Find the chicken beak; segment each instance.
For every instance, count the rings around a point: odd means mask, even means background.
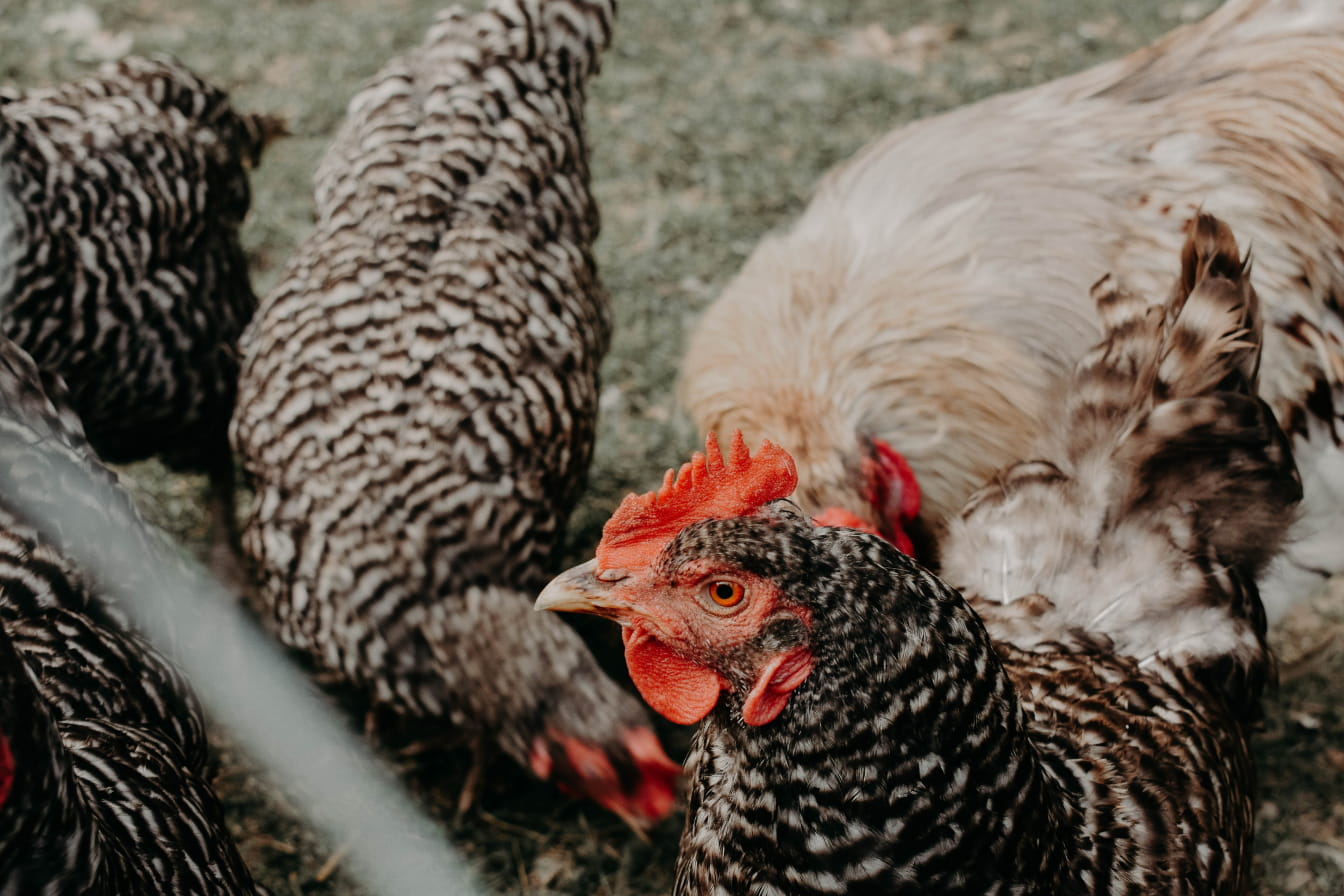
[[[597,560],[593,559],[556,576],[540,593],[534,606],[535,610],[549,610],[585,613],[618,620],[627,615],[630,609],[629,603],[612,595],[612,584],[598,579]]]

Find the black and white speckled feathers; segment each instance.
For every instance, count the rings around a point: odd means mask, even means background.
[[[816,666],[776,721],[756,728],[741,722],[742,700],[751,683],[740,679],[698,731],[690,755],[691,796],[674,891],[678,894],[967,893],[1013,892],[1012,884],[1033,883],[1021,892],[1065,894],[1065,851],[1078,826],[1029,739],[1026,714],[984,628],[955,593],[881,540],[849,530],[817,528],[784,502],[755,517],[705,522],[684,531],[667,556],[712,557],[717,565],[765,577],[811,612],[812,630],[806,641]],[[754,649],[776,649],[767,630]],[[733,665],[716,667],[733,681]]]
[[[0,804],[0,895],[151,894],[241,896],[258,892],[227,833],[216,798],[204,781],[207,749],[201,712],[180,674],[124,622],[121,613],[98,595],[98,589],[24,518],[33,507],[59,505],[144,533],[145,558],[169,558],[162,543],[141,522],[128,495],[114,507],[96,505],[81,496],[65,475],[71,464],[99,476],[112,476],[93,456],[58,378],[42,372],[14,343],[0,336],[0,474],[11,491],[0,505],[0,736],[13,776]],[[148,581],[155,575],[152,562],[130,574]],[[140,578],[119,584],[134,589]]]
[[[1100,284],[1097,294],[1108,337],[1079,365],[1068,413],[1041,444],[1055,452],[1008,469],[974,499],[950,533],[944,575],[960,594],[875,536],[848,529],[815,527],[790,502],[776,502],[747,517],[698,523],[682,531],[654,566],[653,579],[672,589],[692,575],[768,582],[784,613],[769,618],[754,639],[716,655],[713,620],[678,647],[722,676],[726,692],[697,734],[691,757],[692,793],[675,894],[1037,894],[1055,896],[1249,893],[1253,770],[1247,738],[1258,695],[1272,669],[1254,577],[1271,558],[1301,496],[1301,482],[1269,408],[1252,394],[1259,354],[1258,307],[1229,232],[1210,218],[1192,226],[1182,278],[1168,304],[1151,306]],[[802,644],[816,665],[774,722],[743,725],[744,696],[765,657]]]
[[[647,724],[642,706],[607,678],[569,627],[530,611],[530,598],[546,579],[563,526],[585,482],[594,433],[598,364],[609,343],[609,311],[591,254],[599,217],[591,195],[583,125],[584,87],[610,37],[614,3],[499,0],[477,16],[441,15],[421,46],[390,62],[360,91],[316,175],[317,221],[244,336],[245,360],[232,438],[258,496],[243,542],[256,573],[262,614],[282,640],[406,714],[437,718],[497,740],[504,751],[546,777],[582,776],[566,742],[594,744],[619,766],[632,763],[626,733]]]
[[[0,324],[43,367],[62,374],[90,441],[103,459],[119,463],[158,454],[171,464],[218,473],[228,458],[227,426],[234,400],[239,362],[236,342],[256,305],[237,231],[249,207],[248,167],[255,164],[266,142],[282,129],[278,119],[237,113],[225,94],[173,61],[132,57],[108,66],[93,76],[58,87],[0,91]]]
[[[690,757],[692,791],[674,890],[675,894],[1037,894],[1049,896],[1247,893],[1253,775],[1244,720],[1222,693],[1183,666],[1117,655],[1106,642],[1081,637],[1028,652],[995,642],[958,594],[874,537],[843,530],[812,530],[805,555],[776,552],[770,557],[817,564],[794,586],[814,612],[816,669],[775,723],[756,728],[741,723],[741,701],[728,695],[697,734]],[[744,557],[762,554],[745,539],[759,534],[762,519],[705,523],[699,536],[717,542],[741,536]],[[785,527],[812,528],[795,517]]]

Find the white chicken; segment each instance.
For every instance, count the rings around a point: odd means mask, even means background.
[[[1267,301],[1261,390],[1293,441],[1307,496],[1287,548],[1262,585],[1272,618],[1344,566],[1344,529],[1336,521],[1344,500],[1344,350],[1340,303],[1344,291],[1344,5],[1334,0],[1233,0],[1210,16],[1118,61],[1033,88],[999,96],[891,131],[823,178],[808,208],[786,231],[766,238],[697,326],[683,364],[679,396],[700,430],[743,430],[749,441],[769,437],[793,453],[801,480],[796,497],[810,513],[836,507],[896,539],[920,503],[899,458],[909,461],[923,499],[916,528],[938,538],[947,518],[988,475],[1028,450],[1033,437],[1057,411],[1067,374],[1100,331],[1087,287],[1109,271],[1127,291],[1160,295],[1187,221],[1201,208],[1226,220],[1250,248],[1255,286]],[[753,351],[742,352],[736,340],[750,327]]]

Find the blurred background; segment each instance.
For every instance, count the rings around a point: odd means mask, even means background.
[[[605,222],[597,258],[614,306],[616,331],[604,371],[601,421],[590,490],[572,521],[569,554],[578,560],[593,548],[602,523],[624,492],[646,489],[700,442],[670,394],[686,328],[737,269],[762,234],[790,220],[824,171],[897,123],[1062,75],[1127,51],[1214,8],[1213,0],[756,0],[680,0],[676,3],[625,2],[587,110],[594,188]],[[245,234],[258,293],[266,291],[311,219],[311,174],[352,93],[390,57],[418,42],[441,3],[424,0],[0,0],[0,84],[35,85],[73,77],[128,53],[169,53],[231,92],[239,108],[285,115],[293,135],[271,147],[253,179],[253,209]],[[681,819],[673,818],[644,841],[599,809],[571,803],[502,762],[489,769],[477,804],[461,815],[454,811],[468,759],[464,751],[388,741],[381,749],[497,893],[643,895],[668,891]],[[1279,626],[1281,689],[1269,701],[1256,745],[1261,772],[1257,872],[1260,894],[1344,894],[1344,582]],[[245,858],[276,895],[361,893],[341,872],[342,844],[320,842],[257,768],[218,731],[222,761],[217,784]],[[202,546],[201,480],[169,474],[153,462],[124,469],[146,513],[189,544]],[[683,749],[687,732],[666,732],[672,750]],[[352,710],[352,729],[365,721]]]

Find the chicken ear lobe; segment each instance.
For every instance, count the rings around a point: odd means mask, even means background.
[[[717,673],[682,656],[636,625],[623,628],[626,662],[635,686],[651,708],[674,723],[688,725],[697,723],[714,708],[724,684]]]
[[[785,707],[793,691],[805,681],[812,671],[813,659],[811,652],[805,647],[797,647],[774,658],[766,664],[751,691],[743,703],[742,718],[748,725],[761,726],[773,721]]]

